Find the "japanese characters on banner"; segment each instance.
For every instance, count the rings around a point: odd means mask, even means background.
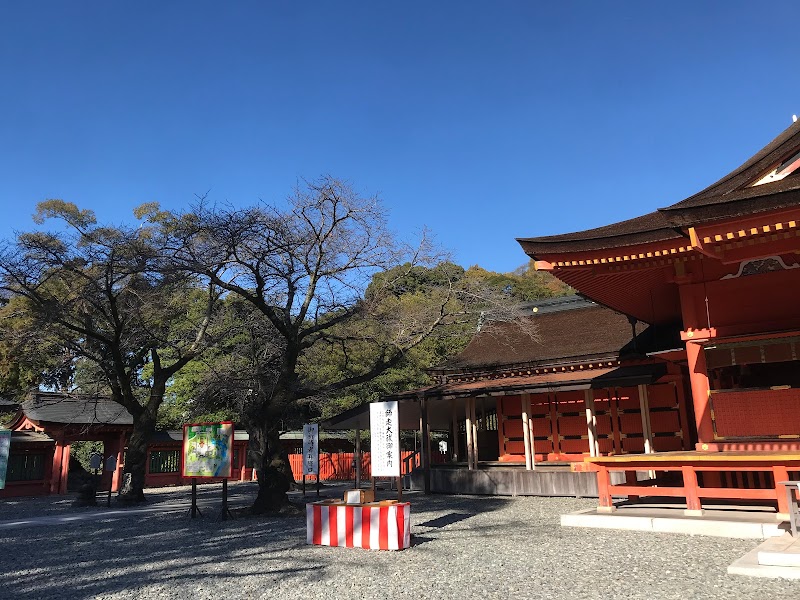
[[[401,473],[399,434],[398,401],[389,402],[379,402],[370,404],[371,454],[371,471],[373,477],[399,477]]]
[[[319,429],[317,424],[305,424],[303,428],[303,475],[319,475]]]
[[[183,450],[183,477],[211,477],[230,478],[232,474],[232,462],[234,435],[233,422],[193,424],[184,425]]]
[[[8,459],[10,450],[11,432],[10,430],[0,430],[0,489],[4,489],[5,485],[7,471]]]

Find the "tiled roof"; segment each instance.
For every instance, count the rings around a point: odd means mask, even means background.
[[[713,184],[686,199],[660,210],[666,212],[672,212],[735,201],[744,197],[752,198],[800,188],[800,179],[792,177],[754,187],[749,187],[756,179],[797,149],[800,144],[800,122],[795,122],[742,165]]]
[[[536,364],[541,365],[587,360],[593,357],[605,357],[616,359],[622,356],[653,351],[674,345],[674,335],[667,339],[657,329],[640,322],[636,324],[637,342],[634,349],[632,326],[625,315],[598,305],[587,303],[575,309],[537,314],[526,318],[526,326],[520,327],[519,323],[490,323],[474,336],[463,352],[436,368],[432,372],[492,369],[504,365]],[[530,338],[530,324],[534,327],[538,340]]]
[[[386,399],[412,399],[423,393],[426,397],[464,397],[479,394],[499,395],[506,394],[534,392],[543,390],[586,389],[600,389],[617,386],[623,386],[653,383],[667,371],[664,363],[656,364],[646,364],[628,365],[529,375],[519,375],[489,379],[477,379],[473,381],[449,381],[442,384],[394,394]]]
[[[517,239],[526,252],[533,257],[550,253],[566,253],[608,249],[687,237],[686,230],[690,226],[800,205],[800,170],[783,179],[755,186],[751,185],[780,162],[800,150],[800,122],[796,122],[742,165],[707,188],[679,202],[639,217],[584,231],[563,234]]]
[[[14,444],[43,443],[55,443],[52,437],[42,432],[38,432],[25,430],[23,431],[12,431],[11,438],[11,443]]]
[[[66,424],[106,425],[133,425],[133,418],[124,407],[104,397],[86,396],[70,396],[52,393],[38,393],[31,398],[22,403],[21,408],[26,417],[33,421]]]
[[[530,238],[519,238],[518,240],[527,250],[528,244],[535,244],[544,251],[556,253],[586,250],[597,250],[617,247],[623,240],[625,245],[654,242],[679,238],[683,237],[660,212],[653,212],[646,215],[588,230],[563,234]]]

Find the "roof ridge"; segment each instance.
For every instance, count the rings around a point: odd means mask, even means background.
[[[685,209],[685,204],[696,199],[709,199],[722,197],[748,187],[749,183],[770,166],[792,151],[800,148],[800,121],[793,123],[757,152],[743,163],[710,185],[680,201],[668,206],[656,210],[662,214]],[[718,188],[728,182],[732,183],[729,189],[725,189],[719,193],[712,193]],[[691,207],[707,206],[716,202],[692,202]],[[755,175],[750,171],[758,171]],[[765,192],[769,191],[768,187]]]

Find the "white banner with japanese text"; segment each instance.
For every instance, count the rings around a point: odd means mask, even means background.
[[[399,436],[398,401],[370,403],[371,453],[371,473],[373,477],[399,477],[401,473],[401,457]]]
[[[303,475],[319,475],[319,428],[318,424],[305,424],[303,427]]]

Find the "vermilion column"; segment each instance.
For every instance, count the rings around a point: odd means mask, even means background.
[[[56,442],[54,448],[54,452],[51,469],[51,478],[49,492],[52,494],[59,494],[60,482],[62,474],[62,461],[64,454],[64,443],[60,438],[56,438]]]
[[[119,437],[114,446],[113,451],[108,452],[108,455],[114,454],[117,459],[117,463],[116,468],[113,472],[111,482],[111,492],[118,492],[120,488],[123,469],[123,465],[122,463],[124,454],[125,442],[125,433],[120,433]],[[105,470],[105,465],[102,466]]]
[[[699,343],[688,341],[686,345],[693,404],[698,438],[698,449],[704,449],[701,445],[712,443],[714,438],[709,395],[710,390],[706,364],[703,348]]]
[[[68,475],[69,471],[70,453],[70,444],[64,444],[62,448],[61,468],[61,472],[59,484],[58,494],[66,494],[67,492]]]

